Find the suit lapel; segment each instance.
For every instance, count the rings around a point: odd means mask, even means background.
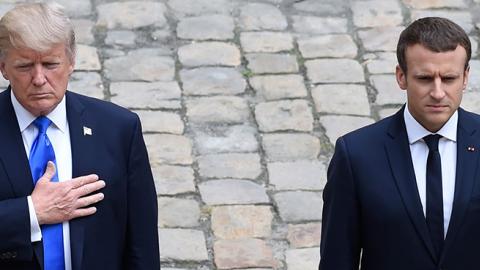
[[[69,125],[72,157],[72,178],[92,173],[87,170],[85,160],[92,154],[91,145],[88,140],[89,136],[84,136],[83,131],[83,126],[91,126],[86,122],[85,115],[85,109],[82,103],[71,93],[67,91],[66,95],[67,117]],[[70,237],[72,268],[74,270],[78,270],[82,269],[82,265],[84,245],[84,239],[86,219],[84,218],[79,218],[70,221]]]
[[[9,88],[0,94],[0,124],[4,127],[0,133],[0,140],[2,143],[2,147],[0,147],[0,157],[1,161],[4,165],[8,175],[11,186],[16,197],[25,196],[30,195],[34,187],[29,165],[28,158],[24,146],[23,141],[16,116],[10,99],[10,88]]]
[[[9,182],[15,197],[19,197],[28,196],[32,193],[34,186],[32,178],[27,154],[26,154],[20,129],[18,125],[18,121],[11,101],[11,90],[9,86],[7,89],[0,94],[0,124],[2,127],[0,134],[0,140],[3,144],[0,148],[0,163],[2,163],[9,178],[5,180]],[[43,246],[41,242],[33,244],[34,253],[42,269],[43,269]]]
[[[417,186],[411,156],[407,134],[403,116],[405,107],[394,115],[388,132],[390,138],[386,140],[385,147],[395,181],[400,194],[406,209],[417,232],[429,251],[432,258],[436,261],[437,257],[430,239]]]
[[[478,162],[480,145],[480,141],[473,120],[469,119],[468,113],[461,109],[458,109],[459,115],[457,133],[457,153],[456,174],[454,199],[451,216],[444,247],[443,258],[450,248],[460,227],[465,215],[471,196],[475,179],[475,174]],[[477,150],[471,151],[469,147],[472,147]]]

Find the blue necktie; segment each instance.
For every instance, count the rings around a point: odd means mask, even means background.
[[[442,182],[441,159],[438,149],[438,143],[441,135],[429,135],[423,138],[429,149],[428,160],[427,158],[426,187],[426,221],[435,250],[439,257],[443,248],[444,236],[444,224],[443,205]]]
[[[32,122],[39,130],[38,134],[31,147],[29,161],[34,183],[35,184],[44,173],[46,169],[47,162],[50,161],[56,163],[54,150],[46,133],[48,127],[50,126],[51,122],[46,116],[40,116]],[[62,223],[50,224],[41,225],[44,253],[44,270],[65,270],[64,251],[63,238]],[[58,175],[56,172],[51,181],[58,182]]]

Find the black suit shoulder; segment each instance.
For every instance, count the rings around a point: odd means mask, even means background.
[[[470,121],[476,125],[480,127],[480,115],[476,113],[465,110],[465,109],[460,108],[458,109],[459,115],[459,119],[463,119],[462,118],[467,121]]]
[[[99,116],[108,117],[112,120],[118,119],[123,121],[128,120],[133,120],[137,119],[137,115],[129,110],[125,108],[111,102],[98,99],[69,91],[68,90],[66,94],[67,98],[67,102],[72,102],[74,106],[81,110],[85,109],[86,112],[93,113]],[[71,104],[67,104],[68,107]],[[81,108],[83,104],[84,108]]]
[[[122,145],[125,152],[129,152],[133,138],[136,136],[142,136],[142,132],[141,123],[138,115],[132,112],[127,109],[113,103],[67,91],[66,96],[67,116],[71,123],[80,124],[91,129],[97,136],[95,136],[96,140],[106,146],[114,148]]]
[[[394,122],[399,121],[398,117],[400,112],[397,112],[396,114],[383,119],[377,122],[358,129],[350,132],[342,136],[341,139],[345,141],[348,145],[363,146],[368,146],[374,144],[380,144],[383,140]],[[403,117],[401,120],[403,121]]]

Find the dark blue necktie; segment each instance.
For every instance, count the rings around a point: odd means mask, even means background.
[[[31,147],[29,161],[34,183],[35,184],[44,173],[48,161],[52,161],[56,164],[54,149],[46,133],[48,127],[50,126],[51,122],[46,116],[40,116],[32,122],[38,129],[38,134]],[[44,270],[65,270],[64,250],[62,224],[58,223],[59,224],[49,224],[41,225],[42,237],[44,252]],[[58,182],[58,175],[56,172],[51,181]]]
[[[437,134],[435,135],[429,135],[423,138],[429,149],[428,159],[427,159],[426,182],[426,221],[434,247],[438,256],[440,256],[443,247],[444,237],[444,226],[443,205],[442,182],[441,157],[438,148],[438,143],[441,136]]]

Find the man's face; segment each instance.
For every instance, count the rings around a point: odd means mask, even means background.
[[[407,73],[404,73],[398,65],[396,69],[396,78],[400,88],[407,91],[408,108],[413,117],[424,127],[431,132],[436,132],[444,125],[458,108],[462,99],[462,95],[468,81],[469,68],[464,69],[466,58],[466,50],[459,45],[455,50],[443,52],[434,52],[419,44],[407,47],[405,57],[406,55]]]
[[[8,50],[5,56],[0,61],[0,69],[5,79],[10,81],[13,93],[22,106],[35,116],[48,114],[60,103],[64,96],[67,87],[69,76],[73,71],[74,67],[73,63],[66,53],[66,48],[64,44],[54,46],[48,51],[40,53],[33,50],[24,48],[20,49],[13,48]]]

